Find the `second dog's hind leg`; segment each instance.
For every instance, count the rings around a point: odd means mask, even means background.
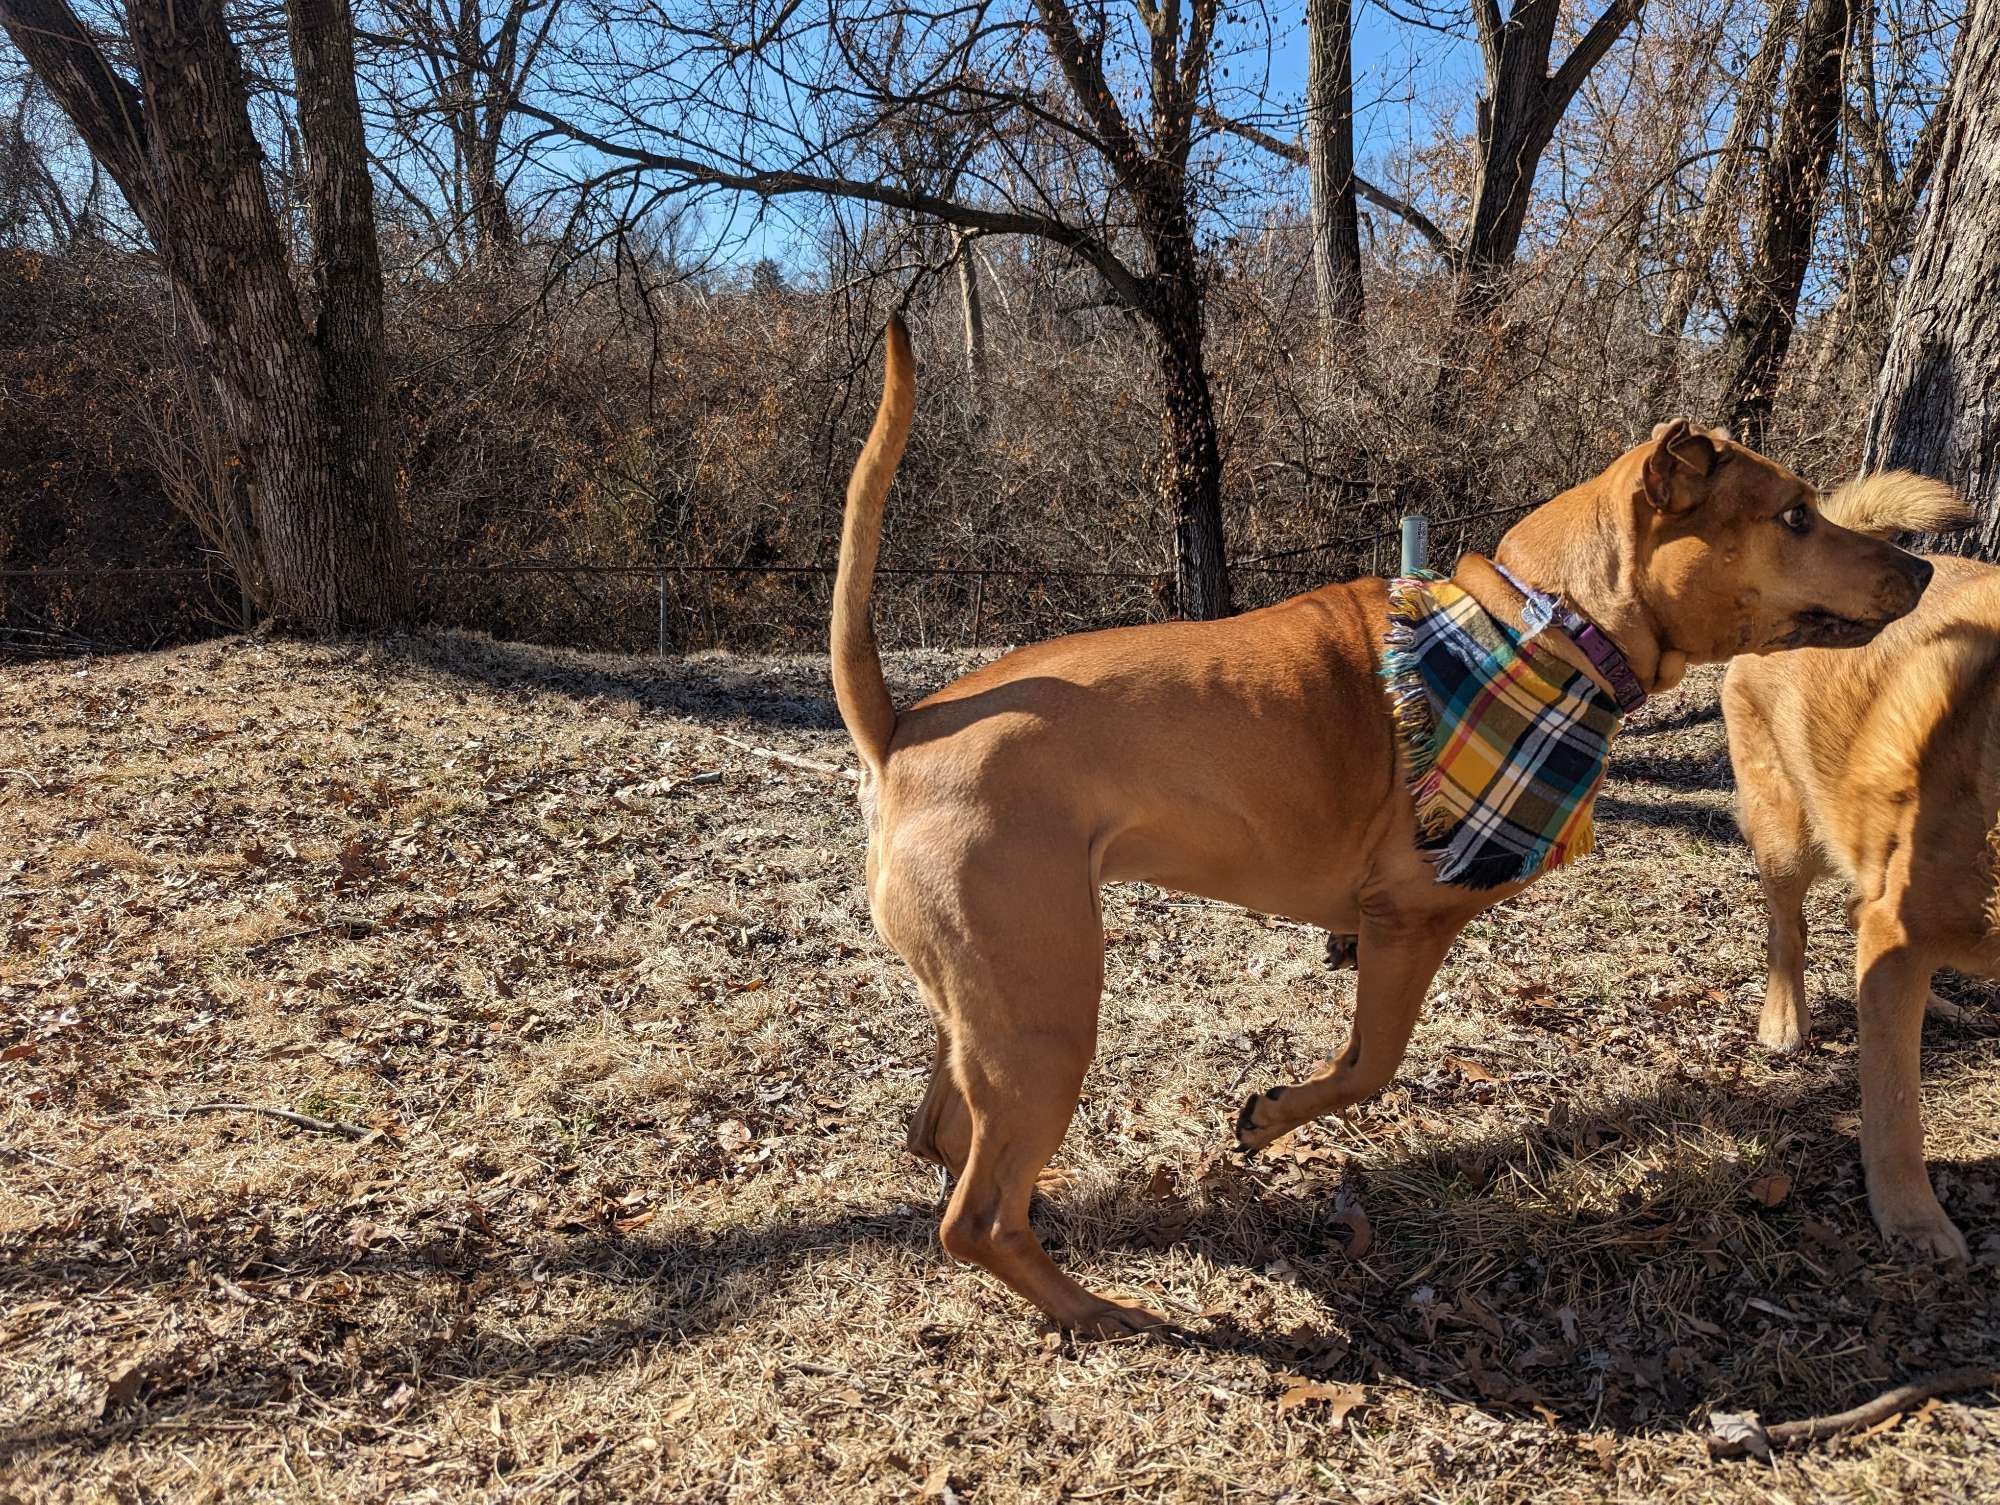
[[[1400,1064],[1430,982],[1463,921],[1463,916],[1406,927],[1387,928],[1364,922],[1358,943],[1357,1001],[1351,1037],[1346,1050],[1302,1084],[1273,1088],[1248,1098],[1238,1116],[1236,1132],[1240,1147],[1254,1153],[1300,1124],[1366,1099],[1389,1081]]]

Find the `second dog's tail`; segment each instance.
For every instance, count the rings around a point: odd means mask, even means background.
[[[893,315],[887,330],[884,387],[874,422],[848,484],[831,622],[831,660],[834,691],[841,717],[863,763],[879,777],[896,726],[896,713],[885,682],[872,623],[871,598],[887,491],[908,440],[914,405],[914,362],[907,329],[900,315]]]
[[[1935,533],[1959,528],[1973,521],[1973,512],[1948,484],[1915,473],[1901,470],[1881,472],[1849,481],[1822,499],[1819,508],[1828,519],[1851,530],[1885,538],[1900,532]]]

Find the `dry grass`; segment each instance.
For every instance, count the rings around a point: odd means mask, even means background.
[[[1941,1195],[1979,1253],[1969,1277],[1936,1277],[1886,1259],[1868,1224],[1859,1171],[1847,944],[1831,892],[1815,904],[1818,1044],[1802,1062],[1772,1063],[1753,1044],[1763,928],[1753,875],[1730,821],[1712,674],[1643,715],[1620,751],[1599,856],[1477,923],[1451,955],[1399,1082],[1379,1100],[1245,1168],[1223,1149],[1244,1092],[1295,1075],[1342,1040],[1353,976],[1325,971],[1314,932],[1144,890],[1114,891],[1101,1054],[1062,1159],[1076,1181],[1039,1215],[1062,1260],[1085,1280],[1145,1293],[1186,1325],[1184,1341],[1073,1345],[935,1246],[936,1178],[900,1145],[929,1057],[929,1027],[900,967],[872,936],[859,892],[858,824],[846,785],[748,757],[707,732],[845,762],[817,667],[708,657],[662,667],[449,638],[358,649],[228,642],[112,661],[9,670],[0,702],[0,1495],[56,1499],[550,1499],[1189,1499],[1971,1499],[2000,1489],[2000,1418],[1977,1396],[1772,1467],[1708,1462],[1698,1434],[1709,1408],[1758,1407],[1771,1420],[1842,1406],[1911,1373],[2000,1358],[2000,1092],[1992,995],[1948,980],[1967,1017],[1927,1028],[1926,1103]],[[383,1131],[358,1144],[244,1112],[187,1113],[214,1101],[265,1104]],[[1296,1377],[1362,1386],[1360,1408],[1278,1404]],[[955,663],[935,654],[897,661],[906,687],[940,683]]]

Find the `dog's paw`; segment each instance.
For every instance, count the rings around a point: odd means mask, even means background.
[[[1808,1027],[1789,1011],[1775,1011],[1767,1009],[1760,1018],[1758,1030],[1758,1042],[1771,1053],[1782,1055],[1796,1055],[1803,1049],[1809,1033]]]
[[[1109,1298],[1098,1298],[1082,1313],[1060,1325],[1082,1337],[1101,1339],[1120,1339],[1173,1328],[1167,1319],[1143,1305]]]
[[[1326,943],[1326,963],[1333,970],[1355,970],[1358,966],[1358,936],[1328,932]]]
[[[1925,1015],[1927,1019],[1951,1022],[1963,1022],[1967,1016],[1963,1007],[1941,996],[1933,990],[1928,994],[1925,1005]]]
[[[1931,1209],[1887,1216],[1877,1215],[1877,1225],[1884,1239],[1894,1250],[1907,1251],[1920,1260],[1950,1264],[1965,1264],[1971,1259],[1967,1239],[1941,1207],[1934,1204]]]
[[[1246,1154],[1257,1154],[1286,1131],[1289,1126],[1272,1122],[1276,1102],[1289,1090],[1282,1085],[1248,1097],[1240,1110],[1235,1125],[1235,1135],[1239,1149]]]

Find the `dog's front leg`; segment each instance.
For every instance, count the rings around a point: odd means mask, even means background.
[[[1357,1001],[1351,1037],[1346,1050],[1302,1084],[1275,1087],[1252,1096],[1242,1107],[1236,1123],[1237,1142],[1247,1152],[1257,1152],[1288,1131],[1325,1114],[1346,1108],[1381,1090],[1399,1067],[1433,974],[1467,917],[1457,916],[1380,924],[1364,918],[1357,944]]]

